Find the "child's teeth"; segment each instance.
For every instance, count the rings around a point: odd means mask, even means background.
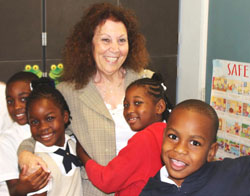
[[[186,164],[182,162],[174,159],[172,159],[174,163],[178,166],[184,166]]]
[[[51,134],[41,136],[41,138],[48,138],[52,136],[52,132]]]

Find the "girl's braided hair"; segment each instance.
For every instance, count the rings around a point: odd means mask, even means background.
[[[60,92],[60,91],[55,88],[55,86],[54,81],[48,78],[41,78],[38,80],[36,80],[31,83],[31,85],[32,91],[27,100],[26,108],[26,112],[27,112],[32,102],[33,102],[36,100],[44,98],[52,100],[60,109],[62,113],[65,111],[67,111],[69,115],[69,120],[65,125],[65,127],[66,129],[71,122],[69,121],[73,118],[70,115],[70,111],[67,103],[64,97]]]
[[[162,115],[162,120],[168,121],[167,120],[173,108],[172,104],[170,103],[166,93],[167,89],[167,88],[161,75],[162,74],[156,73],[155,72],[151,78],[145,78],[139,79],[133,82],[128,86],[126,92],[130,87],[135,86],[141,86],[147,89],[148,94],[150,94],[154,99],[155,103],[156,103],[161,99],[165,100],[166,108]]]

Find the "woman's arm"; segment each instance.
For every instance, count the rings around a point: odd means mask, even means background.
[[[19,156],[21,152],[26,151],[28,151],[34,153],[35,143],[35,139],[34,141],[33,137],[30,137],[30,138],[23,140],[21,144],[20,144],[17,152],[18,156]]]

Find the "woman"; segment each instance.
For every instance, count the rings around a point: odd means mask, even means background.
[[[98,163],[106,165],[116,154],[119,150],[126,145],[127,141],[133,134],[123,117],[123,109],[122,104],[126,87],[133,81],[139,78],[147,72],[143,71],[148,62],[148,53],[145,47],[145,40],[143,35],[139,33],[138,28],[137,21],[134,14],[124,8],[105,3],[95,4],[89,8],[80,21],[76,24],[72,33],[68,38],[64,50],[64,74],[61,83],[57,86],[64,96],[69,105],[72,115],[72,131],[85,149]],[[83,187],[84,195],[106,195],[90,184],[84,171],[83,176]],[[20,159],[21,165],[28,159],[34,164],[38,158],[33,159],[28,158],[29,155],[26,151],[21,153]],[[31,143],[26,142],[26,146]],[[149,78],[151,73],[149,72]]]

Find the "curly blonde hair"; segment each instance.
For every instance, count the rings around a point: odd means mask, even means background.
[[[95,61],[92,52],[92,41],[96,27],[100,24],[103,24],[108,19],[121,22],[125,25],[128,34],[129,50],[128,55],[122,67],[126,69],[131,69],[135,71],[135,72],[139,72],[148,65],[149,59],[149,55],[145,45],[145,39],[143,35],[139,32],[138,22],[134,13],[133,12],[122,7],[113,5],[109,3],[98,3],[92,5],[85,13],[79,22],[75,25],[72,33],[67,39],[63,50],[63,54],[64,72],[61,81],[71,82],[74,83],[75,89],[80,89],[87,85],[92,76],[96,73],[97,69],[95,65]]]

